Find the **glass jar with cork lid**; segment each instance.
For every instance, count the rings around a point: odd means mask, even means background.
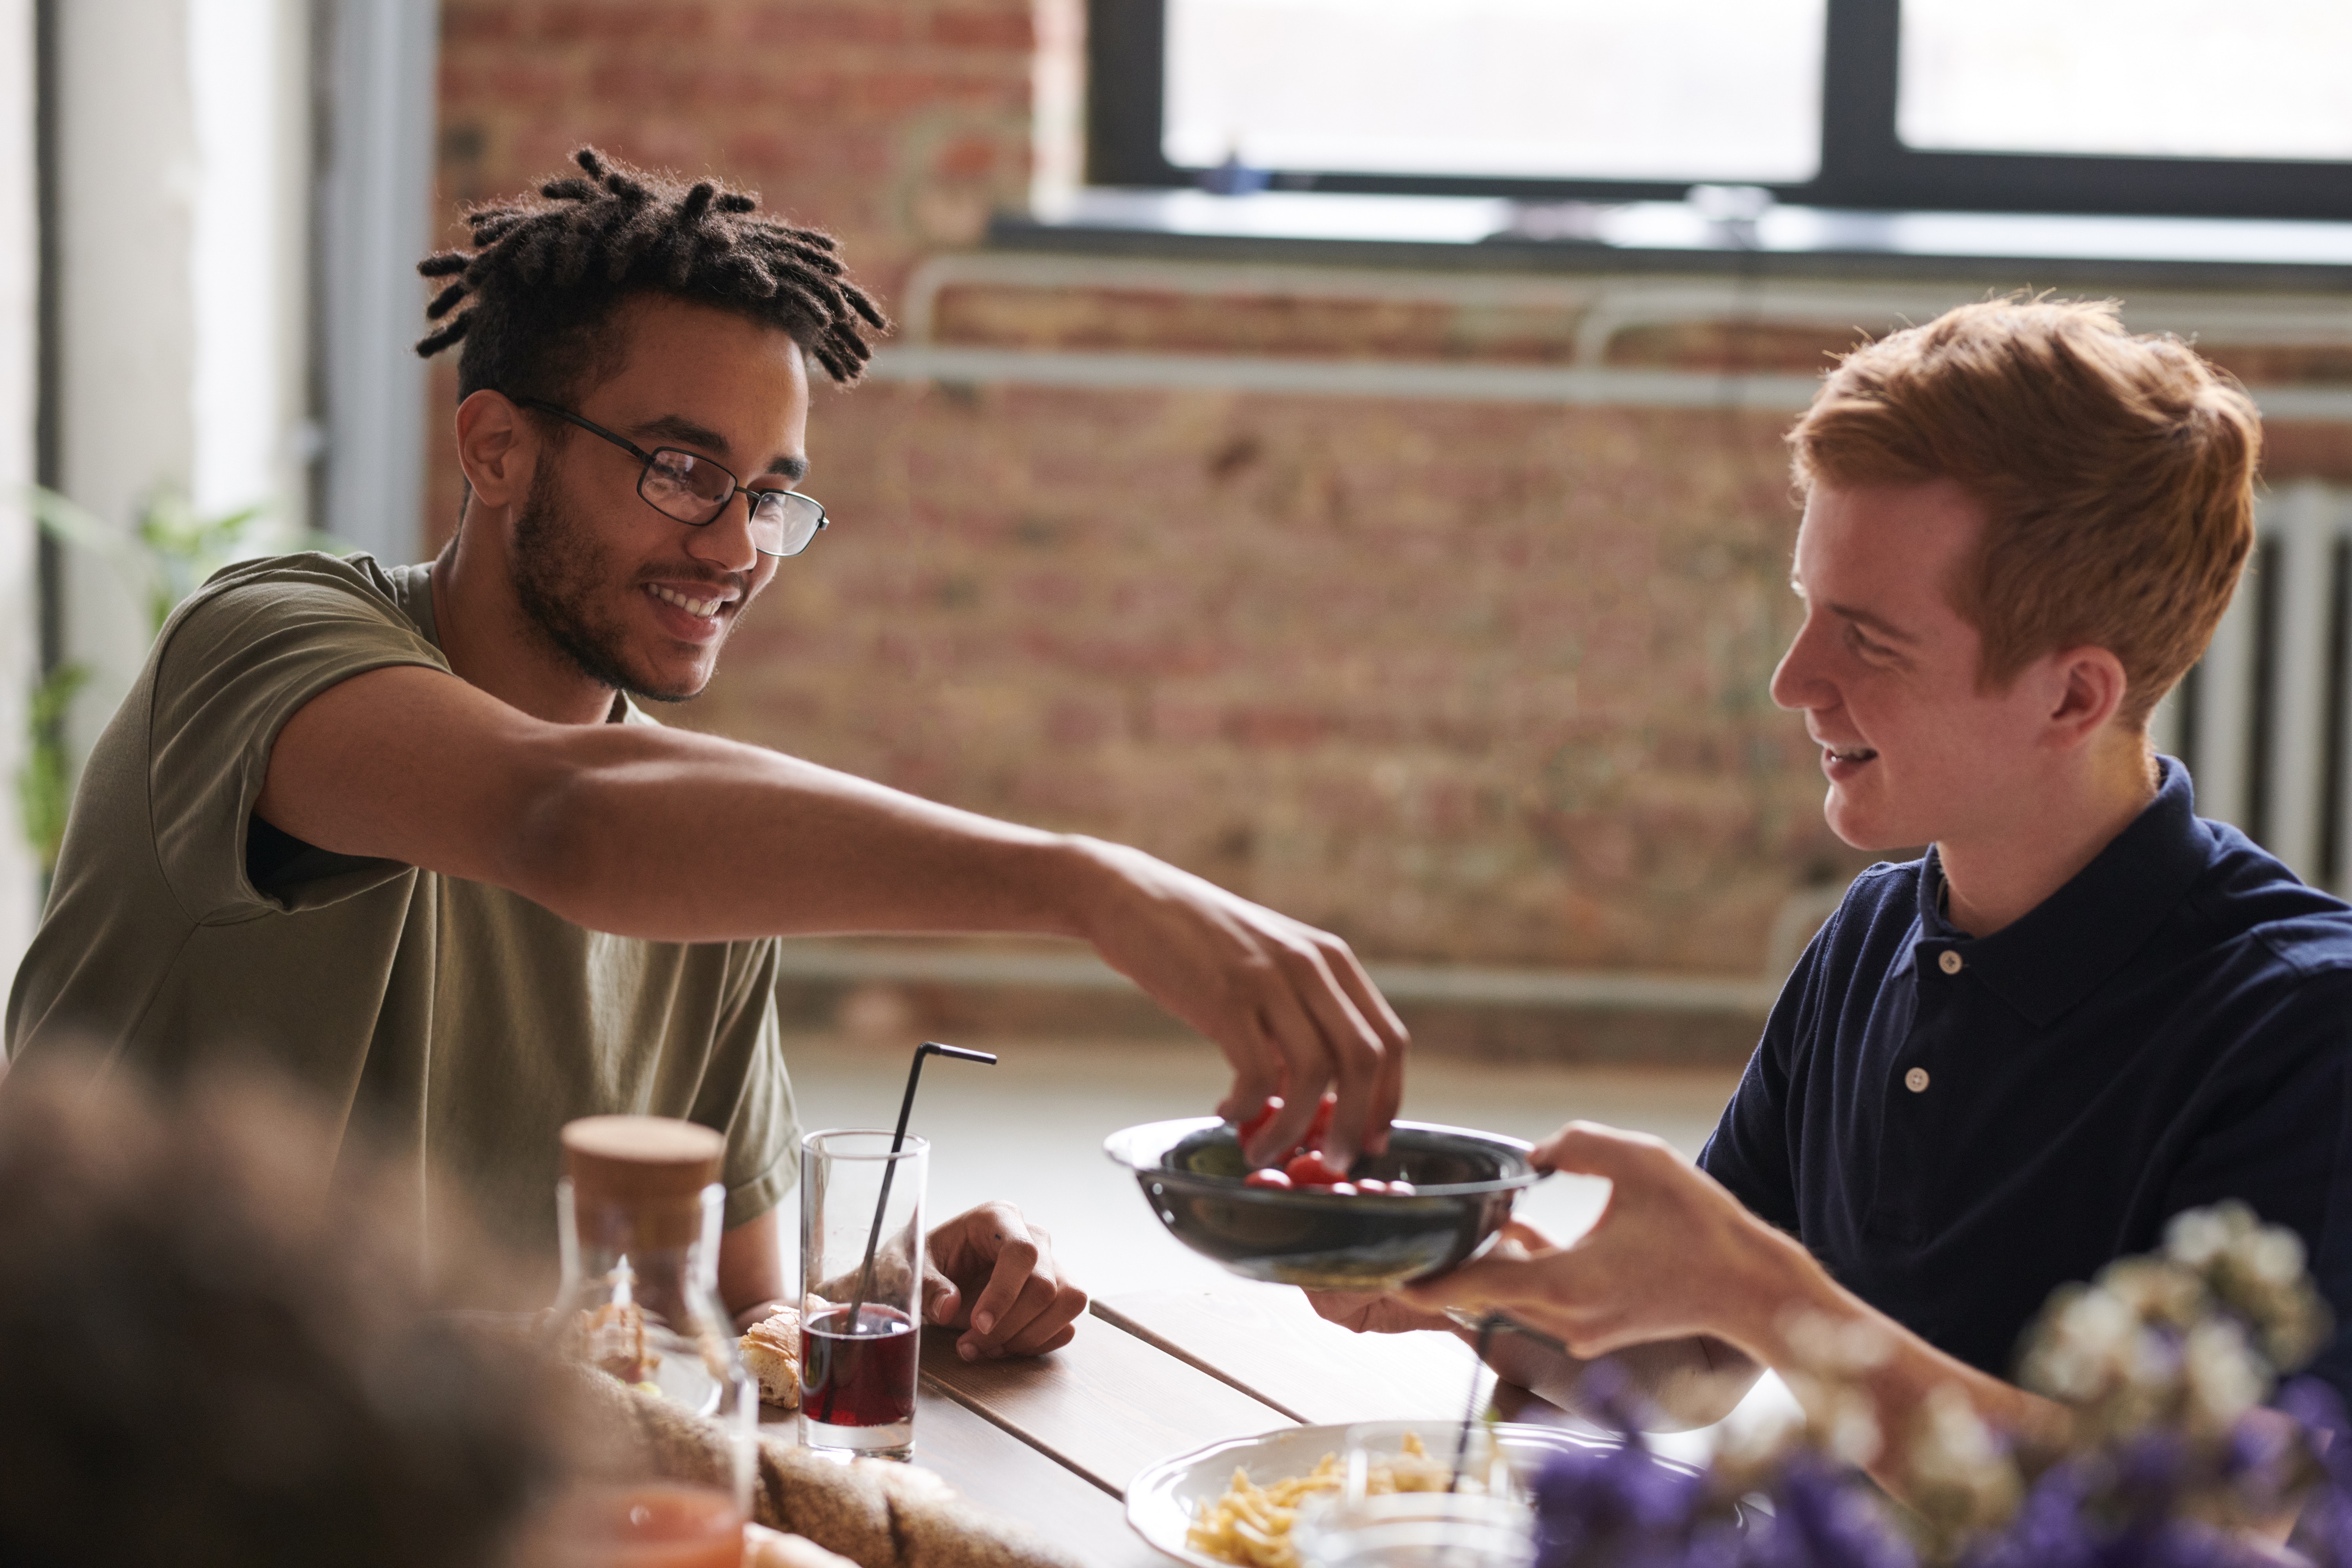
[[[758,1386],[746,1372],[716,1281],[725,1194],[718,1180],[726,1146],[721,1133],[692,1122],[649,1116],[607,1115],[572,1121],[561,1131],[566,1176],[558,1185],[559,1237],[563,1282],[550,1322],[560,1353],[599,1368],[631,1387],[718,1425],[733,1458],[731,1495],[702,1488],[660,1485],[630,1488],[600,1500],[589,1512],[611,1516],[593,1529],[618,1545],[633,1541],[662,1550],[659,1563],[701,1563],[701,1557],[675,1555],[691,1538],[710,1537],[713,1563],[736,1561],[723,1554],[730,1540],[740,1556],[742,1521],[749,1516]],[[625,1547],[610,1562],[635,1562]]]

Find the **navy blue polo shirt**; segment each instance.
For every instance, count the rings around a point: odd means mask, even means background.
[[[1842,1284],[1948,1352],[1995,1375],[2009,1376],[2021,1334],[2057,1285],[2089,1279],[2109,1260],[2158,1247],[2167,1221],[2180,1211],[2234,1196],[2305,1238],[2315,1278],[2343,1328],[2313,1368],[2352,1399],[2352,906],[2310,889],[2233,827],[2196,817],[2188,772],[2168,757],[2157,799],[2080,873],[2019,921],[1982,940],[1968,937],[1947,921],[1937,856],[1865,870],[1813,942],[1779,998],[1757,1051],[1699,1162],[1759,1216],[1800,1238]]]

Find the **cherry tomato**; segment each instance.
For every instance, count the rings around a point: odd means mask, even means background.
[[[1326,1186],[1348,1182],[1347,1172],[1330,1167],[1319,1152],[1311,1151],[1296,1155],[1286,1166],[1285,1173],[1295,1186]]]
[[[1381,1179],[1367,1177],[1355,1180],[1354,1184],[1358,1191],[1362,1194],[1377,1195],[1388,1195],[1391,1190],[1389,1183]]]
[[[1294,1184],[1291,1179],[1283,1170],[1275,1168],[1265,1168],[1252,1171],[1245,1179],[1245,1184],[1250,1186],[1287,1190],[1292,1189]]]
[[[1239,1141],[1244,1148],[1285,1109],[1285,1100],[1277,1095],[1268,1098],[1258,1113],[1247,1121],[1241,1123],[1238,1128]]]
[[[1344,1180],[1317,1190],[1327,1192],[1332,1195],[1344,1196],[1353,1196],[1358,1194],[1360,1188],[1354,1184]]]
[[[1388,1185],[1389,1195],[1402,1196],[1417,1196],[1417,1189],[1409,1182],[1399,1179],[1391,1182]]]

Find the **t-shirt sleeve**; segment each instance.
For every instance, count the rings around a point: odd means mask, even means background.
[[[152,831],[164,880],[192,920],[213,924],[332,902],[401,874],[408,868],[388,861],[338,858],[332,872],[268,894],[254,887],[247,873],[247,832],[278,732],[292,715],[320,691],[373,668],[408,664],[447,671],[440,651],[355,566],[326,561],[247,578],[203,595],[167,627],[157,661],[149,721],[148,788]]]
[[[728,1146],[721,1174],[726,1190],[724,1223],[730,1229],[772,1211],[793,1187],[799,1173],[799,1127],[781,1040],[781,1025],[775,993],[780,960],[780,944],[773,939],[734,945],[726,1003],[708,1073],[692,1120],[724,1131]]]
[[[1800,1229],[1791,1132],[1791,1077],[1804,1034],[1821,1015],[1819,990],[1824,966],[1823,951],[1837,922],[1834,917],[1813,940],[1782,987],[1739,1083],[1699,1156],[1698,1165],[1734,1194],[1751,1213],[1791,1235]]]

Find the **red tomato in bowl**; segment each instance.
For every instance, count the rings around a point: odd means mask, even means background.
[[[1329,1186],[1348,1182],[1348,1173],[1328,1164],[1320,1152],[1311,1150],[1294,1156],[1285,1167],[1285,1173],[1294,1186]]]
[[[1294,1184],[1291,1179],[1283,1170],[1270,1167],[1253,1171],[1245,1178],[1245,1184],[1255,1187],[1291,1190]]]

